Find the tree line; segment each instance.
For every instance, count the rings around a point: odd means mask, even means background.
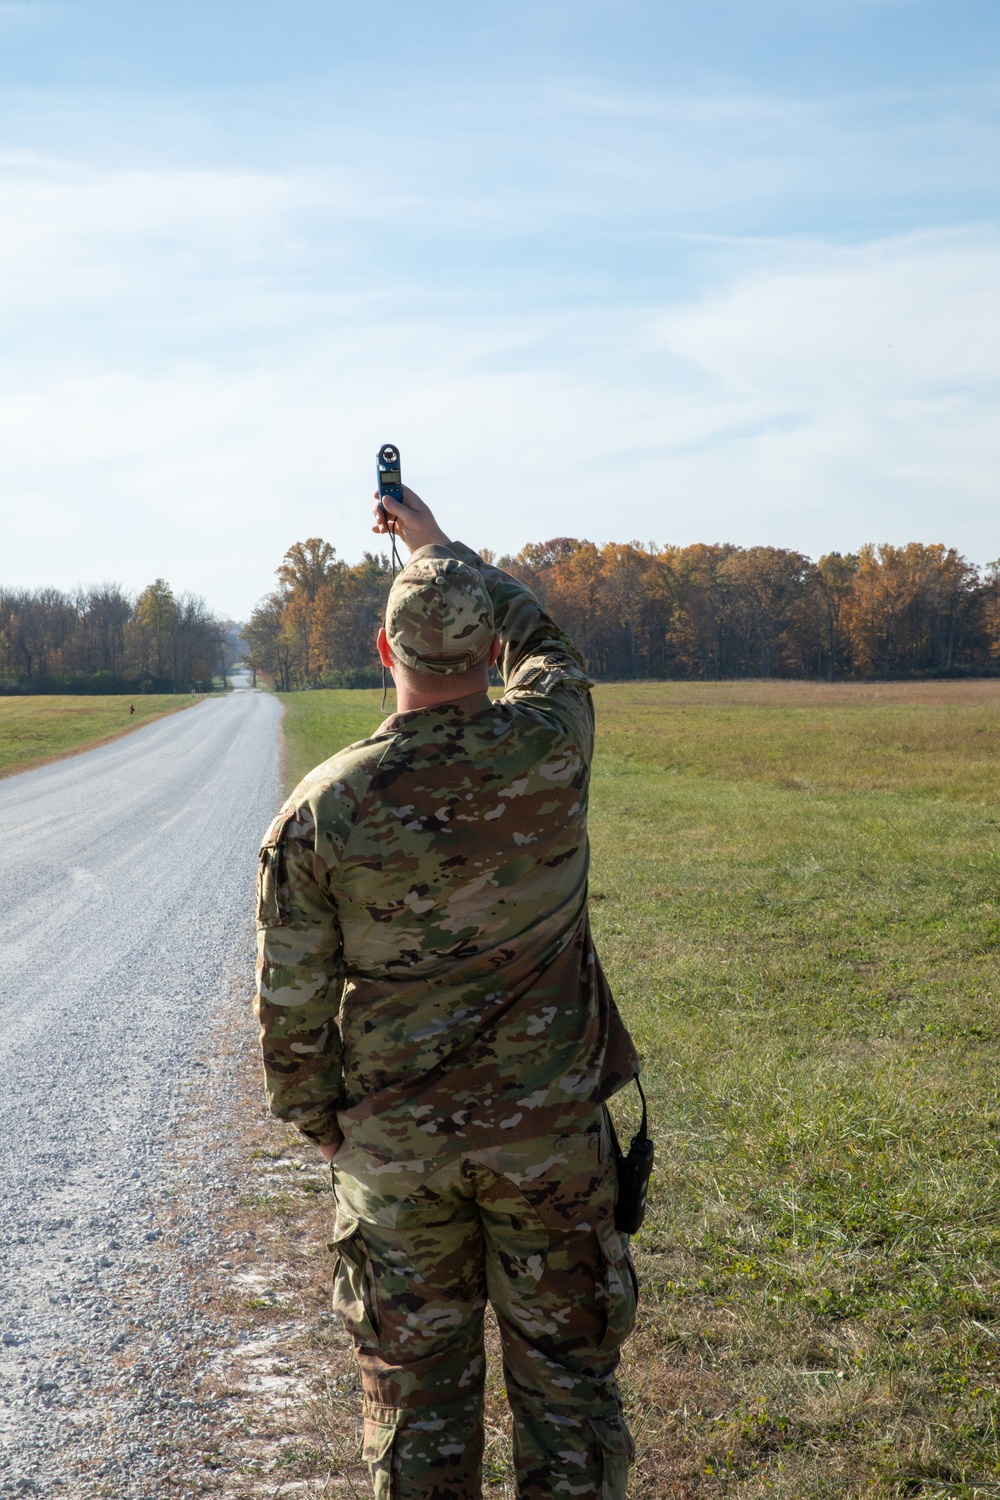
[[[225,679],[239,645],[239,629],[214,617],[200,598],[187,594],[175,595],[166,581],[159,577],[135,598],[114,583],[68,593],[51,588],[0,591],[0,692],[181,692],[210,689],[215,675]]]
[[[856,553],[829,552],[816,562],[791,549],[720,544],[682,547],[629,544],[596,545],[573,537],[526,545],[517,555],[481,554],[524,581],[580,647],[595,678],[607,680],[772,677],[861,680],[993,673],[1000,669],[1000,560],[981,570],[944,544],[865,545]],[[366,553],[361,563],[348,565],[319,537],[291,546],[277,572],[278,588],[259,604],[244,632],[251,665],[284,690],[314,686],[365,686],[378,681],[374,642],[393,575],[387,558]]]

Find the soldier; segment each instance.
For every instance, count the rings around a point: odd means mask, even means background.
[[[392,586],[377,649],[396,681],[397,709],[370,738],[338,752],[299,783],[266,835],[260,861],[258,1005],[267,1092],[272,1113],[297,1125],[332,1163],[336,1203],[333,1305],[353,1337],[363,1379],[365,1448],[378,1500],[477,1500],[481,1493],[484,1307],[491,1301],[500,1327],[519,1500],[623,1500],[632,1448],[615,1377],[620,1348],[635,1322],[636,1282],[626,1240],[614,1227],[616,1176],[603,1102],[639,1072],[635,1052],[605,981],[589,931],[586,815],[593,736],[591,685],[578,653],[524,586],[445,535],[420,497],[405,489],[402,504],[386,498],[373,530],[386,531],[386,515],[412,555]],[[489,668],[497,661],[506,687],[498,702],[487,696]]]

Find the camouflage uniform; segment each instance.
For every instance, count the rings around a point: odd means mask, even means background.
[[[520,1500],[554,1496],[621,1500],[630,1448],[613,1372],[635,1315],[635,1282],[626,1242],[613,1228],[614,1170],[599,1105],[637,1072],[636,1057],[597,960],[587,918],[587,797],[594,728],[589,679],[575,650],[522,585],[457,544],[421,548],[396,580],[387,611],[387,633],[396,656],[425,670],[458,671],[482,659],[495,627],[501,636],[504,697],[495,703],[485,694],[391,716],[372,737],[339,752],[300,782],[265,837],[260,862],[258,999],[266,1082],[272,1110],[319,1143],[337,1143],[334,1303],[355,1338],[365,1389],[366,1449],[380,1500],[471,1500],[480,1493],[483,1305],[489,1296],[501,1328]]]

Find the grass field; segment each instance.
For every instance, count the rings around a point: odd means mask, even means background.
[[[190,704],[193,699],[185,695],[140,695],[132,699],[122,695],[49,695],[0,697],[0,777],[104,743],[145,723]],[[129,714],[130,702],[135,704],[135,716]]]
[[[650,1217],[633,1244],[643,1284],[642,1318],[622,1368],[640,1452],[630,1492],[638,1500],[672,1497],[964,1497],[1000,1495],[1000,1025],[996,1006],[1000,939],[1000,683],[865,686],[642,684],[597,689],[599,735],[592,794],[592,904],[598,943],[616,994],[643,1052],[659,1153]],[[378,693],[326,692],[286,697],[289,779],[379,722]]]

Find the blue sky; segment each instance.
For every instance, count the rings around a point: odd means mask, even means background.
[[[155,6],[97,0],[0,0],[0,582],[67,586],[111,578],[137,589],[158,573],[236,617],[250,611],[291,541],[321,534],[351,561],[365,548],[374,450],[385,439],[401,444],[405,474],[457,536],[502,551],[561,533],[611,540],[766,542],[818,553],[871,541],[946,540],[981,564],[1000,555],[1000,89],[1000,10],[994,0],[745,0],[742,4],[588,0],[342,4],[339,0],[161,0]]]

